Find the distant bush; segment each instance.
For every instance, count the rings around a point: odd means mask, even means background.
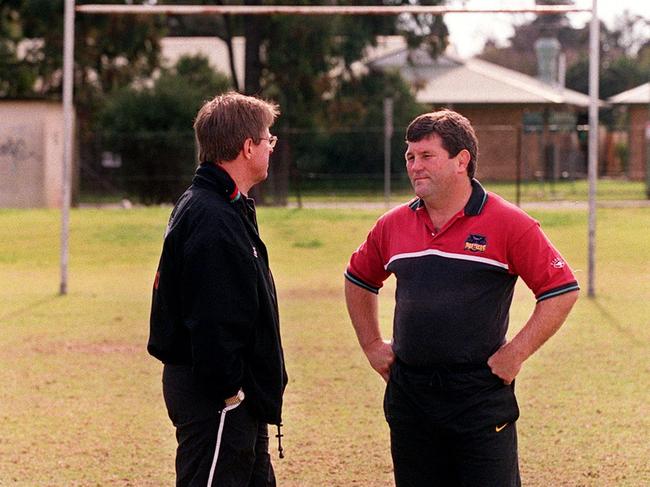
[[[128,193],[147,205],[174,201],[188,184],[196,166],[195,146],[192,127],[197,111],[204,102],[230,89],[230,79],[212,70],[206,57],[200,56],[182,56],[172,70],[164,70],[151,87],[132,87],[118,91],[108,96],[105,106],[98,117],[102,131],[101,138],[102,150],[117,153],[121,157],[120,177]]]
[[[363,77],[346,80],[341,83],[335,96],[326,102],[322,129],[311,138],[303,137],[294,145],[299,170],[304,173],[339,174],[384,174],[384,115],[383,110],[384,98],[389,97],[393,98],[393,134],[391,148],[392,171],[400,174],[403,170],[404,152],[405,148],[404,139],[405,128],[415,116],[427,111],[428,107],[418,103],[405,81],[395,72],[372,72]]]

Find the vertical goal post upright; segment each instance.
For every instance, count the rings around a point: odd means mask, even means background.
[[[595,241],[596,219],[596,189],[598,158],[598,144],[599,22],[597,12],[597,0],[592,0],[591,8],[582,8],[571,5],[548,5],[523,8],[476,8],[408,5],[404,6],[295,6],[277,5],[273,6],[221,5],[140,5],[92,4],[75,6],[75,0],[65,0],[64,62],[63,81],[64,115],[64,150],[62,196],[61,275],[60,294],[67,294],[68,241],[70,201],[70,171],[72,160],[72,142],[73,138],[72,113],[74,38],[74,19],[76,11],[81,14],[136,15],[294,15],[304,16],[325,15],[372,15],[395,16],[403,14],[425,14],[436,15],[470,13],[512,14],[529,13],[540,15],[571,13],[591,13],[589,44],[589,135],[588,178],[589,191],[588,202],[588,296],[595,297]]]
[[[60,271],[59,295],[66,295],[68,290],[69,235],[69,229],[71,198],[71,177],[72,169],[74,127],[73,123],[74,57],[74,8],[75,0],[65,0],[64,15],[64,45],[63,68],[63,96],[64,130],[62,176],[61,226]]]

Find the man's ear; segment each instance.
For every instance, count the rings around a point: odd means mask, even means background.
[[[246,138],[242,149],[242,154],[246,159],[250,159],[252,158],[253,150],[252,152],[253,140],[250,138]]]
[[[468,150],[466,149],[462,149],[458,154],[457,156],[458,166],[461,171],[466,172],[470,161],[471,160],[471,156]]]

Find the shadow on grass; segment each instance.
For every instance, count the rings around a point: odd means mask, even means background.
[[[4,314],[0,315],[0,322],[17,318],[36,309],[54,301],[61,296],[56,294],[34,300],[26,305],[14,310],[8,312]]]
[[[596,299],[593,299],[592,302],[607,324],[616,332],[630,340],[634,345],[641,346],[645,345],[645,341],[639,338],[630,328],[625,326],[616,315],[609,311],[605,306],[605,305]]]

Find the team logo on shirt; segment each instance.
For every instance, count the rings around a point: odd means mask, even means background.
[[[557,269],[562,269],[566,265],[564,261],[559,257],[557,257],[553,259],[551,263],[551,266]]]
[[[473,252],[485,252],[487,245],[487,237],[477,234],[470,234],[467,238],[465,242],[464,250],[467,250]]]

